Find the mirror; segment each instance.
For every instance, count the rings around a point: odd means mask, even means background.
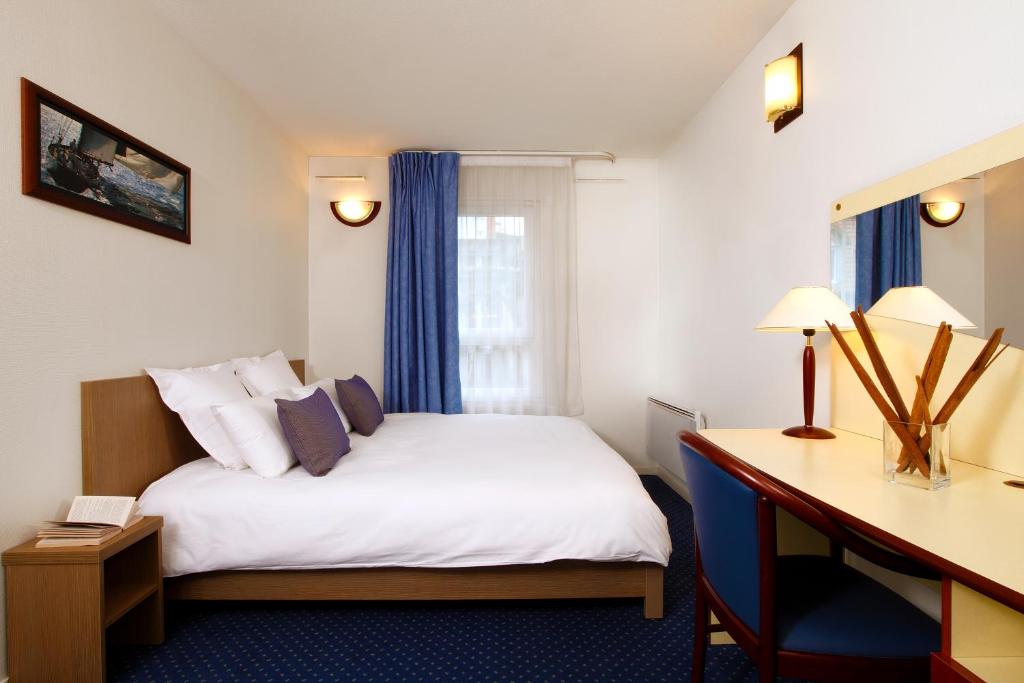
[[[951,180],[890,203],[839,218],[831,224],[831,289],[851,307],[859,303],[866,309],[891,285],[923,284],[931,289],[977,326],[963,333],[987,338],[996,327],[1005,327],[1003,342],[1024,347],[1024,158]],[[833,218],[842,213],[843,200],[833,205]],[[921,179],[934,178],[934,172],[920,172]],[[881,185],[896,186],[898,178]],[[870,189],[858,194],[870,197]],[[875,195],[886,196],[886,190]]]

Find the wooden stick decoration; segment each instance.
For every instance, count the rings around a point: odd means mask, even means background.
[[[952,327],[943,322],[940,326],[936,336],[936,343],[933,347],[926,362],[921,377],[920,391],[916,393],[914,405],[911,412],[912,422],[916,423],[921,419],[921,415],[928,411],[930,401],[933,396],[950,349],[953,338]]]
[[[908,451],[913,461],[925,477],[930,476],[930,469],[917,440],[910,433],[893,408],[889,405],[841,334],[836,325],[826,321],[826,324],[860,380],[868,393],[903,445]]]
[[[925,397],[923,413],[923,421],[926,431],[930,431],[933,425],[933,423],[929,407],[930,397],[922,379],[920,376],[914,376],[919,389]]]
[[[916,421],[913,426],[914,431],[918,432],[917,437],[920,443],[921,432],[927,434],[931,433],[932,423],[930,408],[930,404],[931,394],[928,392],[920,375],[914,377],[918,396],[924,396],[922,404],[924,406],[922,412],[920,430]],[[913,474],[914,466],[907,454],[905,463],[901,462],[907,449],[903,449],[900,456],[901,461],[897,463],[897,471],[902,472],[908,470]],[[922,449],[930,466],[934,466],[934,462],[929,453]]]
[[[917,469],[925,478],[930,477],[930,464],[928,455],[931,445],[933,426],[947,423],[966,396],[984,373],[1007,347],[999,348],[1004,330],[1000,328],[995,330],[939,411],[932,416],[930,405],[953,340],[952,327],[944,322],[939,327],[921,374],[915,376],[915,396],[910,412],[906,407],[861,308],[850,314],[882,389],[878,388],[835,324],[825,321],[828,328],[870,397],[901,443],[902,448],[897,465],[900,472]],[[945,473],[945,466],[939,462],[940,471]],[[892,404],[887,402],[883,390]]]
[[[925,396],[923,417],[924,425],[925,434],[931,434],[934,423],[931,416],[929,405],[931,397],[920,375],[915,377],[920,392]],[[946,470],[945,462],[941,459],[938,465],[940,473],[945,474]],[[930,458],[929,463],[932,467],[936,464],[934,458]]]
[[[851,312],[851,316],[858,333],[862,340],[877,377],[890,400],[900,421],[908,425],[907,429],[916,441],[920,438],[920,429],[912,426],[920,423],[920,417],[916,420],[912,420],[912,415],[908,412],[906,406],[864,316],[863,310],[859,307],[856,312]],[[911,463],[909,451],[904,447],[898,460],[903,459],[904,469]],[[936,340],[940,343],[932,345],[941,347],[941,337],[937,334]],[[927,461],[926,450],[921,448],[921,452]]]
[[[985,366],[986,371],[1002,353],[1011,345],[1006,344],[996,353],[995,353]]]
[[[1004,332],[1004,328],[997,328],[947,400],[936,414],[935,421],[940,424],[947,422],[966,395],[989,366],[994,357]]]
[[[925,411],[929,408],[928,403],[933,396],[953,339],[952,327],[943,322],[938,329],[931,349],[926,359],[922,373],[923,389],[919,386],[912,405],[910,423],[914,425],[921,424]],[[897,471],[901,472],[906,470],[911,464],[909,453],[904,448],[898,459]],[[916,434],[916,438],[920,438],[921,434]]]
[[[874,370],[900,421],[910,424],[910,414],[902,398],[874,337],[864,317],[862,309],[859,305],[856,311],[850,314],[856,328],[862,340]]]
[[[984,346],[975,360],[968,369],[947,400],[934,417],[934,422],[939,425],[947,422],[962,402],[970,390],[993,361],[1005,328],[997,328]],[[931,443],[931,435],[927,432],[919,441],[921,452],[927,451]]]

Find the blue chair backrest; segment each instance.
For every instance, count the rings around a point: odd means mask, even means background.
[[[681,443],[680,447],[687,483],[691,498],[702,567],[705,575],[720,598],[756,635],[759,630],[760,595],[759,582],[760,573],[757,510],[757,494],[752,490],[686,445]]]

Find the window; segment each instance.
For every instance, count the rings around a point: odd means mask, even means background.
[[[529,366],[529,310],[527,305],[526,258],[526,216],[458,216],[459,259],[459,304],[460,374],[464,379],[464,403],[523,400],[528,392]]]
[[[461,161],[459,183],[458,249],[460,372],[463,412],[553,415],[572,415],[582,413],[576,297],[575,182],[569,160],[537,160],[479,159]]]
[[[830,249],[831,253],[831,290],[849,306],[854,309],[856,300],[856,217],[851,217],[835,222],[831,227]]]

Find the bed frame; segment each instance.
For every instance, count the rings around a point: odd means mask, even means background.
[[[644,618],[655,619],[663,616],[663,567],[655,563],[562,560],[543,564],[456,568],[392,568],[304,570],[246,570],[197,573],[165,580],[165,596],[174,599],[215,600],[443,600],[486,599],[644,598]],[[161,400],[156,386],[147,375],[81,383],[82,419],[83,488],[85,495],[138,495],[152,482],[185,463],[207,456],[179,419]],[[299,377],[304,378],[304,360],[289,361]]]

